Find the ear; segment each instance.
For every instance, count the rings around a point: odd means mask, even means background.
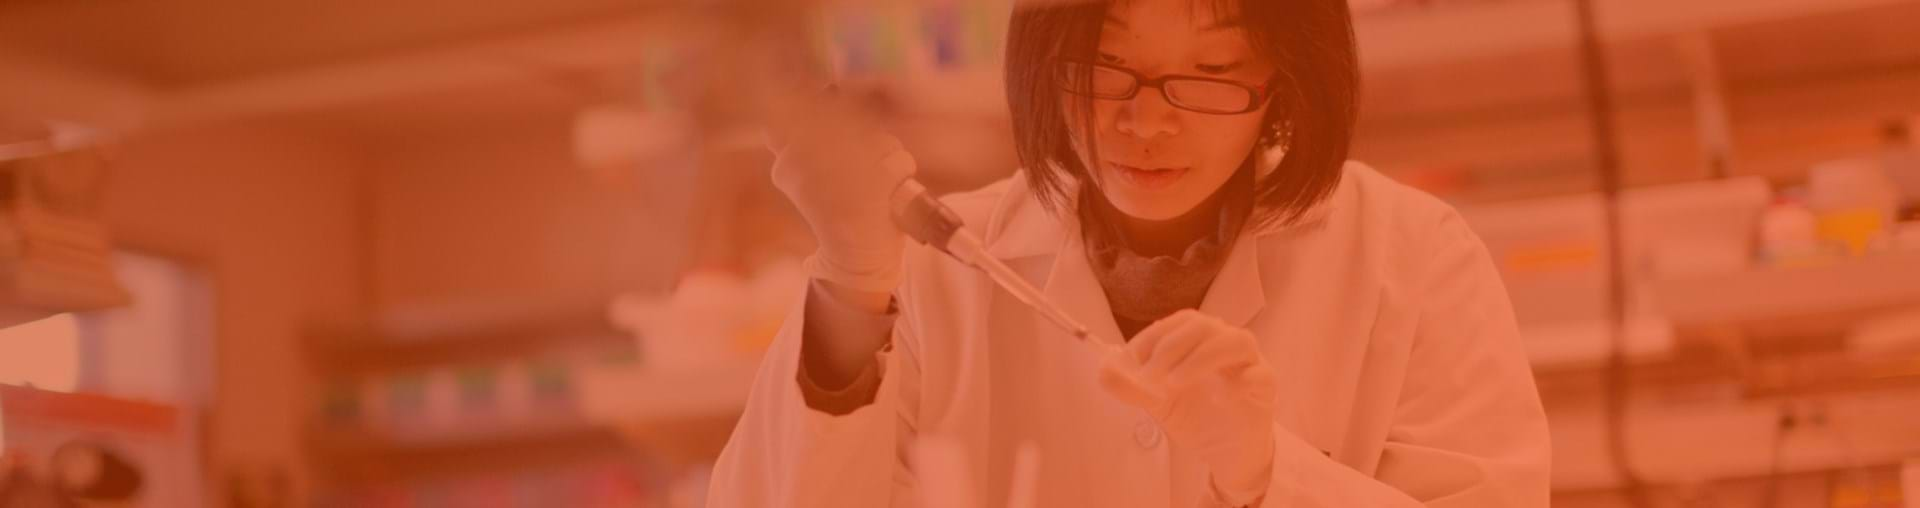
[[[1264,181],[1266,177],[1276,171],[1286,154],[1286,145],[1283,143],[1263,144],[1255,147],[1256,167],[1255,179],[1256,185]]]
[[[1263,181],[1266,176],[1277,170],[1279,164],[1284,158],[1292,127],[1286,122],[1279,120],[1271,120],[1264,129],[1258,144],[1254,147],[1256,160],[1256,183]],[[1269,118],[1278,116],[1270,113]]]

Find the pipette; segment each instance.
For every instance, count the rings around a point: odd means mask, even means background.
[[[942,251],[962,263],[982,271],[999,286],[1020,301],[1081,341],[1111,349],[1119,346],[1094,339],[1088,329],[1046,298],[1044,294],[1007,266],[987,253],[978,237],[965,229],[963,221],[951,210],[929,195],[924,186],[912,178],[907,178],[896,187],[891,197],[893,219],[901,230],[911,238]]]
[[[910,237],[933,247],[966,264],[982,271],[1000,287],[1084,344],[1093,346],[1104,356],[1130,358],[1117,340],[1100,340],[1038,290],[1004,264],[987,253],[978,237],[966,230],[963,221],[951,210],[932,197],[920,183],[910,177],[898,184],[891,197],[892,216],[898,227]],[[1165,412],[1166,395],[1137,379],[1123,375],[1115,389],[1131,392],[1134,400],[1153,401],[1147,405]],[[890,159],[884,163],[895,163],[896,159]]]

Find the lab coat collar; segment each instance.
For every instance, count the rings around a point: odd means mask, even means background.
[[[1004,261],[1037,256],[1053,255],[1043,291],[1096,335],[1115,338],[1120,336],[1105,298],[1090,298],[1086,295],[1104,295],[1085,255],[1077,215],[1073,213],[1050,213],[1042,207],[1023,176],[1016,175],[988,218],[986,241],[989,254]],[[1266,227],[1246,232],[1232,247],[1219,273],[1203,299],[1200,310],[1238,326],[1245,326],[1265,304],[1266,298],[1261,276],[1260,260],[1266,257],[1262,252],[1275,234],[1319,226],[1350,193],[1350,178],[1343,178],[1336,191],[1307,210],[1300,219],[1287,225]],[[1073,210],[1079,193],[1077,183],[1070,183],[1062,190],[1070,197],[1063,210]]]
[[[1064,182],[1062,193],[1068,198],[1058,213],[1050,212],[1042,206],[1023,174],[1016,173],[994,206],[987,223],[984,241],[990,254],[1002,260],[1052,254],[1070,246],[1080,246],[1062,240],[1066,237],[1078,237],[1078,214],[1071,212],[1078,206],[1079,182]],[[1317,226],[1345,202],[1351,199],[1351,175],[1344,174],[1333,193],[1307,209],[1299,219],[1288,224],[1255,229],[1242,236],[1265,237],[1279,233]],[[1357,163],[1348,162],[1342,173],[1351,173],[1358,167]],[[1271,171],[1261,173],[1261,178]]]

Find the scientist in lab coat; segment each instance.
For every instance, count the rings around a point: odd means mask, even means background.
[[[1453,209],[1345,158],[1356,113],[1357,67],[1347,0],[1117,0],[1108,2],[1047,2],[1016,9],[1009,32],[1006,83],[1022,170],[1006,181],[944,199],[998,258],[1026,277],[1119,353],[1078,342],[973,270],[926,246],[907,245],[887,217],[887,195],[912,166],[896,140],[826,105],[796,105],[785,118],[807,118],[806,129],[776,130],[774,181],[806,218],[820,245],[807,264],[813,280],[762,362],[746,409],[711,476],[710,507],[946,506],[958,500],[1046,507],[1221,506],[1316,507],[1542,507],[1549,502],[1549,436],[1507,296],[1483,245]],[[927,443],[958,451],[930,464]],[[1038,451],[1037,467],[1016,467],[1024,450]]]

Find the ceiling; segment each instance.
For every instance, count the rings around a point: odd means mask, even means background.
[[[218,0],[191,3],[90,0],[0,0],[0,66],[42,80],[5,96],[41,98],[11,103],[12,115],[139,110],[147,124],[261,118],[290,123],[344,139],[378,146],[457,139],[479,132],[524,127],[563,128],[572,111],[607,98],[597,76],[632,68],[643,56],[645,41],[662,31],[693,30],[670,14],[724,0],[545,0],[537,2],[470,2],[450,0],[307,2],[250,2]],[[1416,123],[1436,118],[1525,114],[1551,104],[1578,104],[1581,76],[1565,1],[1511,0],[1386,10],[1360,21],[1363,58],[1367,61],[1365,120],[1372,123]],[[1920,26],[1920,0],[1803,0],[1823,8],[1786,18],[1717,25],[1704,35],[1727,86],[1777,86],[1820,76],[1916,66],[1920,53],[1910,27]],[[1670,31],[1643,31],[1608,43],[1614,81],[1626,96],[1685,93],[1689,63]],[[1520,46],[1401,61],[1394,54],[1423,54],[1424,48],[1487,38],[1480,32],[1529,32],[1539,39]],[[1532,28],[1508,30],[1519,19]],[[1644,0],[1603,0],[1625,5]],[[1451,16],[1458,22],[1428,23]]]
[[[655,2],[628,0],[543,0],[535,2],[477,2],[454,0],[291,2],[208,0],[185,3],[102,0],[17,0],[0,2],[0,46],[86,68],[109,72],[139,84],[164,89],[175,89],[446,44],[453,44],[644,12]]]

